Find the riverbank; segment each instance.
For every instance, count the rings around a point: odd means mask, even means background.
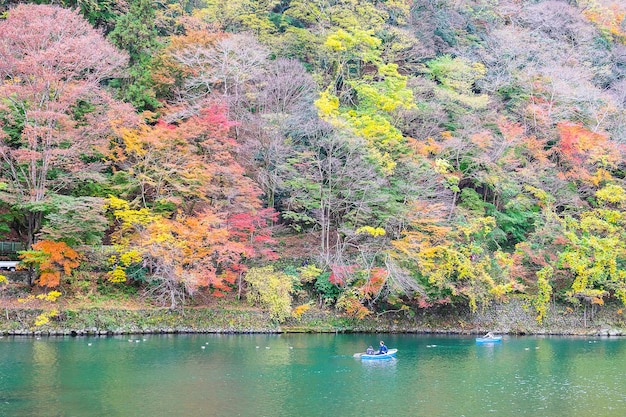
[[[64,309],[52,314],[50,310],[22,308],[4,308],[0,313],[0,333],[4,335],[95,335],[173,333],[347,333],[355,332],[372,333],[423,333],[478,334],[491,331],[501,334],[524,335],[590,335],[619,336],[626,335],[626,318],[621,308],[604,307],[594,312],[593,317],[582,309],[573,309],[567,306],[553,305],[542,323],[537,322],[531,310],[522,300],[513,300],[506,303],[489,305],[473,313],[464,309],[423,310],[416,314],[390,313],[369,316],[361,320],[326,310],[311,309],[298,318],[291,318],[280,324],[271,322],[267,314],[260,310],[230,305],[222,306],[187,308],[183,310],[174,310],[159,308],[136,309],[114,308],[90,308]]]

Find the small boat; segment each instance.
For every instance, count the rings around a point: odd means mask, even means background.
[[[476,343],[495,343],[503,341],[501,336],[493,336],[491,337],[480,337],[476,338]]]
[[[356,357],[360,357],[363,360],[371,360],[390,359],[395,357],[398,350],[399,349],[389,349],[387,353],[385,354],[373,354],[361,353],[357,353],[352,356]]]

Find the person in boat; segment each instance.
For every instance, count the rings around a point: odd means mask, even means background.
[[[384,341],[381,340],[380,343],[379,351],[375,354],[380,355],[382,355],[388,353],[388,349],[384,342]]]
[[[366,350],[366,354],[370,355],[374,354],[375,351],[374,350],[372,346],[370,345]]]
[[[483,337],[485,339],[489,339],[494,338],[494,336],[492,332],[490,332],[486,333]]]

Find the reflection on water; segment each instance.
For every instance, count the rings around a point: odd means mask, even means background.
[[[0,338],[0,416],[20,417],[91,416],[195,416],[348,416],[481,416],[485,414],[500,416],[626,416],[626,382],[622,375],[626,362],[626,340],[542,337],[508,338],[497,344],[476,344],[473,338],[412,335],[384,335],[388,347],[400,349],[396,359],[363,361],[352,355],[380,339],[381,335],[172,335],[160,336],[93,338]]]
[[[397,362],[397,358],[392,358],[376,360],[363,360],[356,358],[354,359],[359,361],[366,367],[379,368],[390,369],[394,368]]]

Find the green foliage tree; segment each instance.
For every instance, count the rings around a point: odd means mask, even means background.
[[[268,36],[277,31],[277,27],[271,18],[271,12],[274,6],[273,2],[266,0],[255,1],[253,0],[237,0],[225,2],[218,0],[207,0],[200,12],[201,18],[209,22],[218,24],[221,29],[227,32],[250,32],[262,39],[267,39]]]
[[[109,227],[109,222],[104,213],[104,200],[96,197],[80,197],[56,196],[50,200],[51,206],[45,217],[45,223],[38,235],[39,239],[65,242],[72,247],[83,245],[97,245],[102,242],[106,231]]]
[[[361,141],[343,137],[331,132],[327,135],[320,132],[319,137],[311,137],[310,147],[303,148],[287,161],[289,176],[284,184],[290,192],[290,198],[286,201],[287,207],[283,212],[283,217],[291,220],[295,227],[300,228],[313,226],[320,231],[319,246],[324,265],[330,265],[341,259],[349,243],[345,237],[359,227],[372,223],[375,204],[382,204],[387,195],[382,188],[383,184],[375,170],[367,161]],[[345,233],[339,230],[346,228]]]
[[[476,82],[485,75],[486,71],[484,65],[461,58],[453,58],[447,54],[427,62],[428,72],[437,82],[438,86],[436,90],[442,97],[442,99],[449,100],[474,109],[484,108],[488,102],[488,96],[485,94],[475,94],[472,90]]]
[[[132,103],[138,110],[149,110],[153,111],[160,107],[160,103],[156,99],[152,74],[153,56],[161,46],[159,42],[155,21],[156,14],[154,4],[151,0],[131,0],[129,12],[117,18],[114,28],[108,36],[111,42],[121,49],[127,51],[130,57],[127,77],[119,79],[119,83],[112,84],[119,88],[121,97],[125,100]]]

